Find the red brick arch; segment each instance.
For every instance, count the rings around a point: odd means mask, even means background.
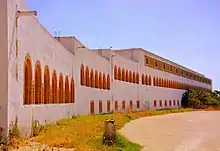
[[[71,93],[71,97],[70,95],[71,99],[70,97],[71,103],[75,103],[75,91],[74,78],[72,76],[71,81],[71,91],[70,89]]]
[[[49,104],[50,102],[49,98],[50,86],[50,74],[49,67],[46,65],[44,69],[44,104]]]
[[[126,80],[125,70],[126,69],[122,68],[122,81],[126,81],[125,78]]]
[[[64,91],[63,81],[63,77],[62,73],[60,73],[59,80],[59,103],[64,103],[63,95]]]
[[[81,76],[80,74],[81,80],[80,78],[81,82],[81,85],[84,86],[85,86],[85,73],[84,75],[85,71],[84,70],[84,66],[85,65],[81,64],[81,70],[80,68]]]
[[[90,76],[90,81],[91,87],[95,87],[95,78],[93,69],[91,69]]]
[[[24,104],[31,104],[32,102],[31,91],[32,93],[32,68],[31,57],[28,55],[26,55],[24,63]]]
[[[39,60],[37,60],[35,66],[35,102],[36,104],[40,104],[42,101],[42,97],[41,99],[42,95],[42,91],[41,93],[42,89],[42,80],[41,69],[41,65]]]
[[[110,75],[108,73],[107,78],[107,89],[110,90]]]
[[[118,79],[118,75],[117,66],[115,64],[114,69],[114,79],[117,80]]]
[[[99,88],[102,89],[103,89],[103,81],[102,74],[103,73],[99,72]]]
[[[105,73],[103,73],[103,89],[107,89],[107,81]]]
[[[95,88],[99,88],[99,77],[97,69],[95,72]]]
[[[57,100],[57,76],[55,68],[53,71],[52,78],[52,102],[54,103],[58,103]]]

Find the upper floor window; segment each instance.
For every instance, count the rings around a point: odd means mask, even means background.
[[[171,73],[173,69],[171,65],[170,68]]]
[[[148,57],[145,57],[145,64],[147,64],[148,66],[149,62]]]
[[[155,67],[158,67],[158,64],[156,60],[155,61]]]
[[[165,70],[166,66],[165,62],[163,65],[163,69]]]
[[[178,74],[178,69],[176,69],[176,74]]]

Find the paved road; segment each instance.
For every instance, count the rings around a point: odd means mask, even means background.
[[[195,112],[191,112],[172,114],[157,116],[147,117],[135,120],[125,125],[125,127],[121,131],[128,139],[132,141],[142,145],[144,151],[220,151],[220,112],[216,111],[199,111]]]

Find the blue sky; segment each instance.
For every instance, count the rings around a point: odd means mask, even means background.
[[[59,30],[61,35],[75,35],[79,40],[90,48],[108,48],[112,45],[113,49],[120,48],[141,47],[149,50],[152,52],[197,71],[205,75],[213,80],[213,89],[220,89],[220,0],[25,0],[30,9],[34,9],[38,11],[38,18],[43,25],[48,29],[51,34],[55,34],[55,30]]]

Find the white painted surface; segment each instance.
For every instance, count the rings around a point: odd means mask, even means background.
[[[124,52],[123,54],[108,50],[104,51],[100,54],[96,51],[92,51],[87,48],[78,48],[83,45],[78,40],[73,37],[62,38],[58,41],[42,26],[36,18],[32,17],[20,17],[18,21],[18,37],[19,45],[18,57],[15,56],[16,48],[15,44],[16,36],[15,20],[16,4],[18,5],[18,10],[27,10],[23,0],[7,0],[7,11],[6,8],[6,0],[1,0],[0,5],[1,10],[0,19],[3,28],[0,29],[0,38],[1,56],[6,56],[1,59],[1,72],[2,74],[0,90],[1,98],[0,104],[6,108],[0,109],[0,113],[4,116],[0,119],[3,123],[2,126],[7,130],[7,126],[18,117],[19,124],[22,134],[29,135],[31,126],[32,118],[39,120],[41,124],[48,122],[53,122],[59,119],[70,117],[75,114],[90,114],[90,100],[95,100],[95,113],[98,113],[98,101],[103,100],[103,112],[106,112],[106,104],[107,100],[118,100],[120,109],[122,100],[126,100],[128,105],[130,100],[132,100],[135,108],[136,101],[140,99],[141,105],[141,109],[146,108],[153,108],[153,100],[162,100],[164,109],[164,100],[180,100],[184,90],[179,90],[168,88],[162,88],[150,86],[145,86],[141,85],[141,74],[144,73],[153,76],[170,79],[206,87],[206,85],[187,79],[166,73],[144,66],[144,52],[136,50]],[[37,105],[23,105],[24,83],[24,59],[27,54],[31,55],[32,63],[32,79],[34,79],[35,64],[38,59],[41,63],[42,77],[42,83],[43,81],[44,67],[48,64],[50,71],[50,77],[52,77],[53,69],[56,69],[57,77],[61,71],[64,76],[68,75],[68,77],[74,76],[75,80],[75,104],[59,104]],[[139,72],[139,76],[140,84],[135,84],[114,80],[111,84],[111,90],[103,90],[85,87],[80,85],[80,68],[81,64],[90,68],[106,74],[112,75],[111,60],[111,55],[116,55],[113,59],[113,64],[132,71]],[[18,67],[18,78],[17,80],[15,74],[16,68],[16,63]],[[8,52],[8,60],[6,60],[7,53],[4,52]],[[8,30],[8,34],[4,32]],[[49,84],[53,84],[51,80]]]

